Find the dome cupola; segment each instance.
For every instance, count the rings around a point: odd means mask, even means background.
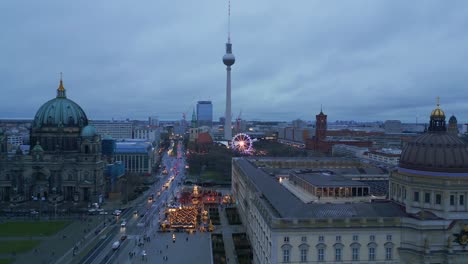
[[[88,120],[86,115],[82,108],[77,104],[73,101],[67,98],[65,88],[64,88],[62,79],[61,78],[59,86],[57,90],[57,97],[47,102],[40,107],[35,116],[33,124],[33,128],[38,129],[45,127],[78,127],[82,128],[88,124]]]
[[[437,102],[437,108],[432,111],[430,118],[430,123],[428,131],[411,142],[407,143],[403,149],[400,160],[400,167],[413,170],[422,171],[455,173],[468,172],[468,148],[464,141],[457,137],[456,134],[447,133],[445,119],[445,115]]]
[[[429,128],[428,131],[431,132],[446,132],[446,128],[445,115],[444,111],[440,108],[439,98],[437,98],[437,107],[431,112]]]

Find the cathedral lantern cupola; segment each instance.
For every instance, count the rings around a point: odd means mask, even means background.
[[[439,98],[437,98],[437,107],[431,112],[429,128],[428,131],[431,132],[445,132],[446,130],[445,114],[443,110],[441,109],[440,108]]]

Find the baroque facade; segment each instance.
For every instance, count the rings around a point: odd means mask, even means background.
[[[329,173],[335,168],[346,168],[354,164],[340,162],[328,163],[312,158],[307,162],[299,160],[295,161],[290,158],[265,160],[257,158],[234,158],[232,168],[232,190],[242,222],[246,224],[247,234],[252,245],[254,263],[465,263],[468,256],[468,146],[453,134],[447,132],[444,113],[438,106],[431,112],[429,132],[420,136],[404,147],[398,169],[389,176],[389,199],[352,202],[349,198],[321,199],[297,184],[287,189],[284,183],[285,171],[290,170],[289,179],[305,165],[321,177],[311,176],[308,181],[325,186],[333,182],[335,192],[342,187],[343,181]]]
[[[104,164],[101,158],[101,140],[94,127],[89,125],[86,114],[80,106],[66,97],[66,92],[61,79],[57,92],[57,96],[40,107],[35,116],[31,129],[30,137],[31,147],[29,155],[23,155],[19,149],[14,156],[9,157],[3,147],[0,148],[0,200],[5,201],[17,202],[40,199],[52,201],[68,200],[78,202],[84,201],[91,202],[97,202],[100,195],[103,195],[105,182],[103,174]],[[3,136],[0,132],[0,142]]]

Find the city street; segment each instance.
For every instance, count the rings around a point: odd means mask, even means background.
[[[115,228],[106,239],[104,243],[93,252],[83,263],[136,263],[157,260],[166,263],[180,263],[189,262],[195,258],[203,263],[210,263],[211,259],[210,244],[210,233],[196,233],[192,234],[184,233],[175,233],[175,243],[171,233],[158,232],[160,219],[163,219],[165,207],[168,203],[172,202],[180,188],[180,184],[185,175],[185,168],[184,151],[181,143],[171,143],[168,152],[164,153],[162,163],[162,171],[166,169],[167,175],[161,174],[162,178],[156,183],[141,197],[134,201],[131,207],[125,211],[122,215],[117,217],[117,223]],[[177,144],[177,156],[169,155],[172,151],[173,144]],[[116,241],[119,241],[120,245],[116,250],[111,249]],[[120,225],[125,220],[125,227]],[[126,236],[126,240],[122,240],[122,236]],[[149,199],[153,196],[153,202]],[[168,259],[164,261],[163,257]]]

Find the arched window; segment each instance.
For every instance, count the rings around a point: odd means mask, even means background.
[[[324,261],[325,259],[325,255],[326,245],[324,243],[320,243],[316,245],[317,253],[317,261]]]
[[[358,243],[355,242],[350,245],[352,252],[352,260],[355,261],[359,261],[360,255],[360,248],[362,246]]]
[[[281,247],[283,254],[283,262],[288,263],[286,262],[290,262],[290,255],[292,247],[292,246],[288,244],[285,244],[281,246]]]
[[[386,242],[384,246],[385,248],[385,260],[392,260],[393,258],[393,252],[394,244],[391,242],[387,242],[387,244]]]
[[[300,261],[303,262],[307,262],[308,260],[308,251],[310,246],[308,244],[304,243],[300,245],[299,244],[300,256]]]
[[[344,245],[340,243],[337,243],[333,245],[335,252],[335,261],[342,261],[342,258]]]
[[[368,246],[368,260],[371,261],[375,261],[376,252],[377,248],[377,244],[374,242],[370,242],[372,243],[368,243],[367,248]]]

